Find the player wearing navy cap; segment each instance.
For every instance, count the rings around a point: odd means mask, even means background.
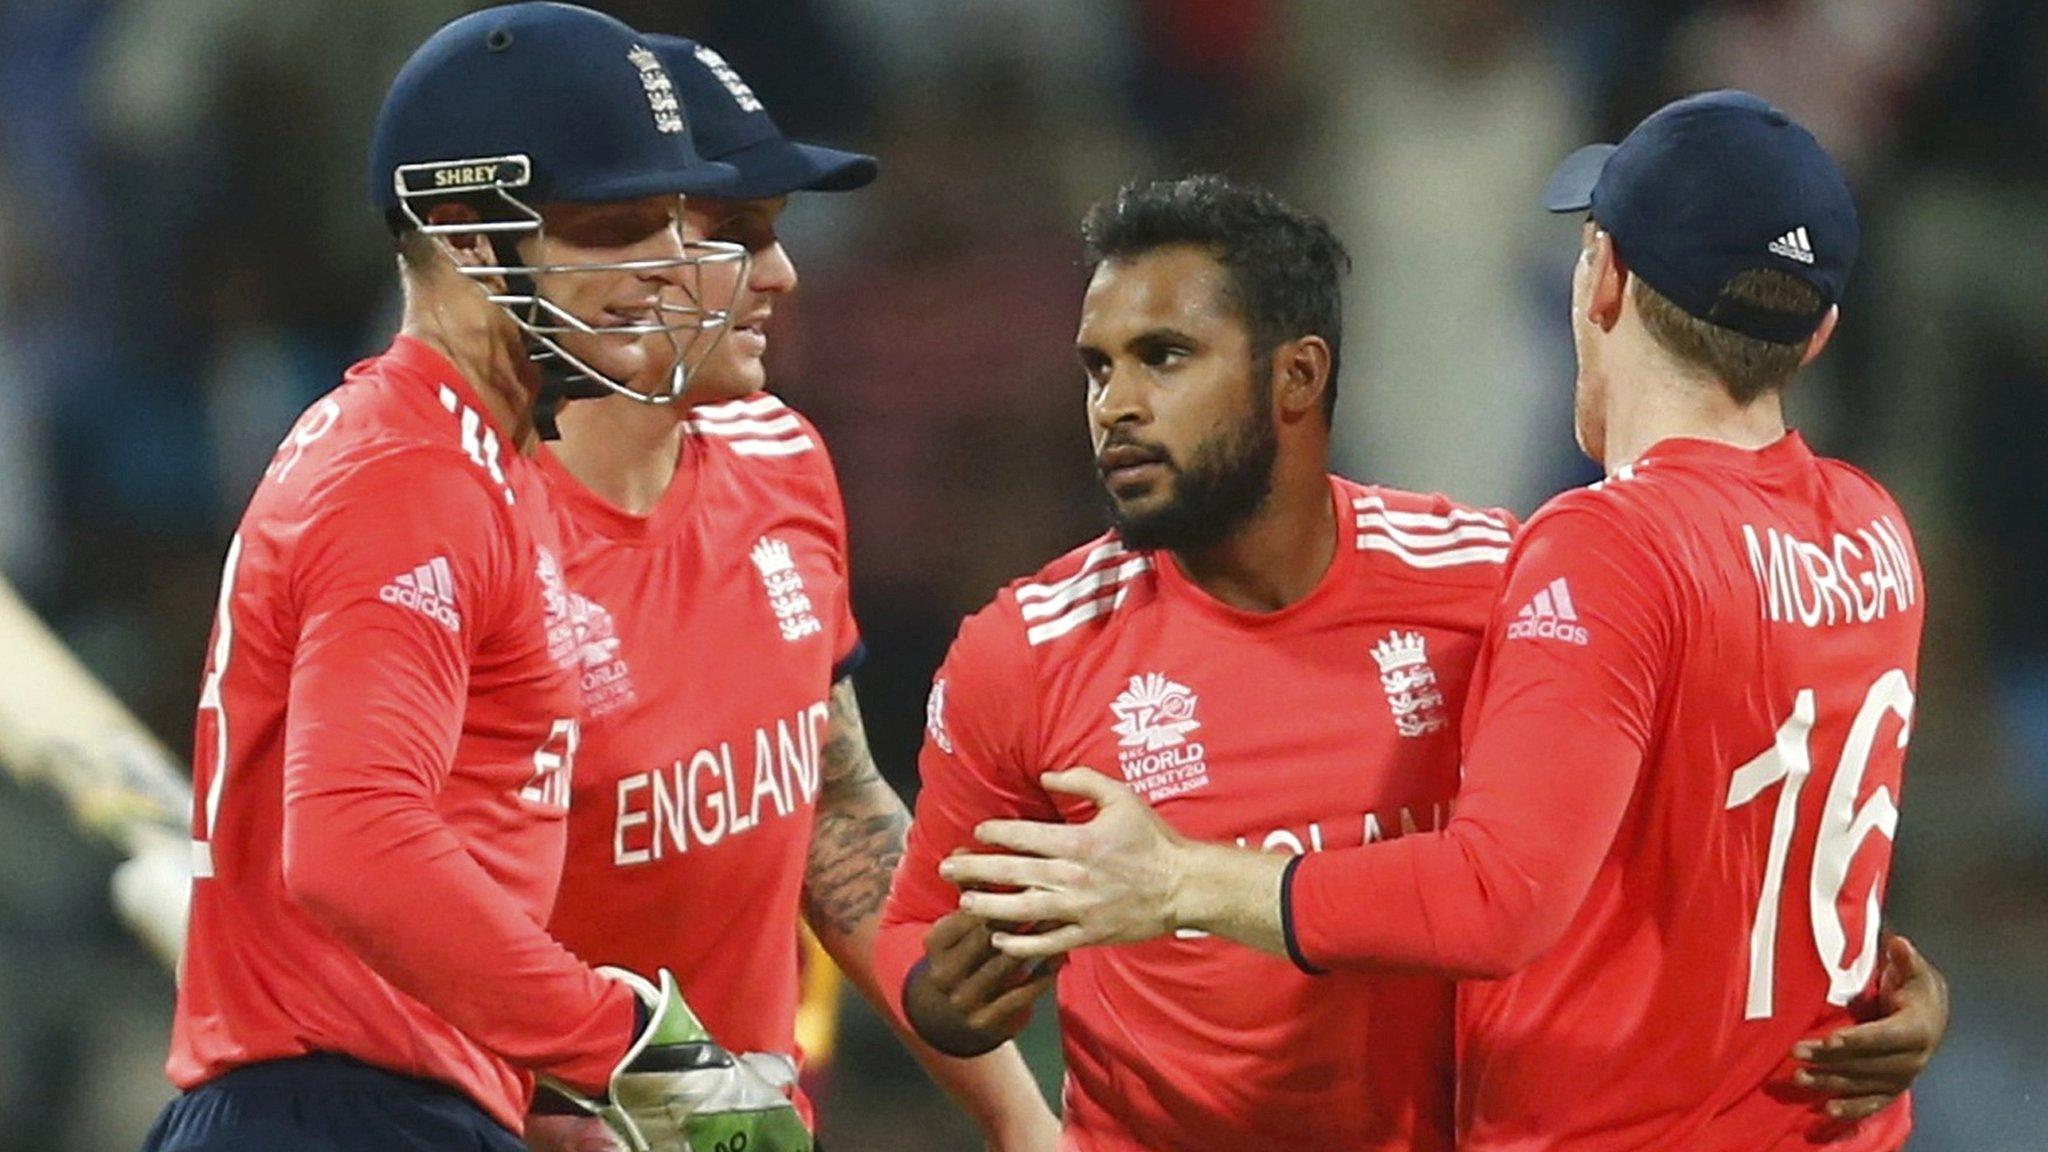
[[[1459,976],[1458,1141],[1461,1149],[1898,1149],[1911,1126],[1905,1100],[1824,1109],[1820,1081],[1798,1067],[1822,1035],[1882,1011],[1880,920],[1913,707],[1925,590],[1904,514],[1872,478],[1814,453],[1784,423],[1781,392],[1829,340],[1858,243],[1854,208],[1841,174],[1809,133],[1752,95],[1717,91],[1677,102],[1652,115],[1619,145],[1575,154],[1551,183],[1549,208],[1590,213],[1572,289],[1579,441],[1608,478],[1547,503],[1514,541],[1465,703],[1462,780],[1455,814],[1443,830],[1289,859],[1180,840],[1124,787],[1087,770],[1046,776],[1048,788],[1089,798],[1100,812],[1084,829],[1008,822],[981,827],[981,838],[1034,856],[954,858],[943,867],[958,882],[1026,885],[1019,894],[968,892],[962,905],[993,920],[1065,922],[1035,935],[998,935],[997,946],[1019,957],[1198,928],[1289,956],[1302,970],[1431,970]]]
[[[885,1015],[887,1000],[873,978],[872,941],[908,817],[869,753],[852,677],[864,651],[849,606],[849,548],[838,482],[819,430],[767,390],[768,320],[797,287],[797,272],[776,231],[790,194],[859,189],[877,176],[873,157],[785,139],[750,85],[713,49],[685,39],[649,37],[689,109],[697,149],[734,173],[685,207],[686,236],[739,244],[751,257],[726,335],[695,370],[680,403],[665,403],[666,362],[656,354],[635,384],[648,394],[577,402],[562,413],[560,437],[539,458],[561,507],[571,599],[584,622],[585,713],[571,798],[567,864],[550,931],[585,959],[640,970],[671,968],[712,1035],[755,1065],[792,1083],[807,1054],[798,1047],[798,923],[806,923],[853,982]],[[965,1062],[916,1046],[914,1050],[1001,1152],[1051,1152],[1058,1126],[1014,1048]],[[527,1131],[534,1149],[610,1148],[604,1133],[578,1117],[534,1116]]]
[[[692,151],[685,111],[658,59],[627,25],[584,8],[528,2],[464,16],[434,34],[399,71],[377,122],[371,168],[373,200],[395,229],[407,301],[401,334],[301,417],[269,466],[229,547],[198,708],[191,918],[167,1071],[182,1089],[148,1137],[150,1150],[515,1149],[536,1075],[550,1078],[607,1119],[634,1148],[682,1149],[741,1139],[755,1152],[810,1146],[786,1097],[709,1040],[664,972],[659,982],[591,969],[543,931],[558,886],[581,702],[577,638],[548,491],[530,458],[539,410],[565,394],[617,387],[658,361],[669,391],[680,391],[691,360],[681,353],[722,329],[744,252],[683,242],[680,199],[732,174]]]

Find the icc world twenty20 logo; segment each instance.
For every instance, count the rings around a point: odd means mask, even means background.
[[[1194,715],[1198,698],[1191,689],[1156,672],[1132,676],[1126,688],[1109,706],[1116,720],[1112,728],[1119,741],[1118,764],[1126,783],[1154,805],[1175,796],[1205,788],[1210,783],[1204,744],[1188,739],[1201,725]]]
[[[1178,746],[1186,742],[1188,734],[1200,726],[1194,715],[1196,696],[1190,689],[1156,672],[1131,677],[1128,687],[1110,706],[1117,720],[1113,727],[1122,747],[1154,752]]]

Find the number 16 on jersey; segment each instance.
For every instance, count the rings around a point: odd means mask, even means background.
[[[1893,668],[1878,678],[1868,690],[1847,734],[1840,758],[1829,775],[1824,803],[1813,836],[1807,895],[1814,949],[1829,980],[1828,1002],[1844,1007],[1867,987],[1877,960],[1880,904],[1898,819],[1897,794],[1915,697],[1905,671]],[[1810,739],[1818,718],[1815,689],[1799,689],[1791,714],[1778,728],[1771,748],[1734,771],[1725,805],[1731,811],[1758,800],[1773,784],[1780,785],[1763,879],[1750,935],[1745,1019],[1761,1019],[1773,1016],[1780,911],[1792,841],[1799,826],[1799,795],[1815,768]],[[1861,940],[1854,954],[1846,954],[1848,908],[1842,907],[1862,886],[1850,887],[1850,871],[1865,840],[1874,832],[1884,836],[1864,898]],[[1878,749],[1880,727],[1891,714],[1899,719],[1895,747]],[[1876,790],[1859,805],[1857,800],[1880,752]]]

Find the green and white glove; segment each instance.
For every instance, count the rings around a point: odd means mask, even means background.
[[[601,972],[630,986],[649,1010],[650,1022],[611,1074],[607,1098],[599,1101],[553,1081],[548,1085],[603,1120],[630,1152],[812,1152],[812,1138],[783,1088],[761,1075],[754,1063],[735,1056],[713,1040],[681,995],[671,972],[660,970],[658,985],[624,969],[602,968]]]

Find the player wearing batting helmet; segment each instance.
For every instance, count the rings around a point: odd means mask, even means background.
[[[852,679],[864,651],[849,606],[849,549],[837,479],[819,430],[768,390],[769,319],[797,288],[797,271],[776,230],[790,195],[860,189],[877,175],[874,158],[785,139],[754,89],[713,49],[681,38],[649,39],[685,98],[700,153],[732,167],[734,176],[685,206],[685,237],[739,244],[751,258],[725,337],[694,372],[679,406],[622,396],[571,404],[540,461],[562,505],[568,579],[585,624],[583,676],[586,709],[571,805],[568,863],[551,930],[582,957],[635,969],[671,968],[713,1035],[771,1074],[792,1083],[807,1054],[798,1045],[800,922],[884,1015],[891,1000],[875,979],[870,947],[908,817],[868,750]],[[1052,1150],[1058,1127],[1014,1049],[966,1062],[914,1045],[915,1053],[979,1123],[993,1149]],[[610,1146],[588,1119],[545,1115],[529,1123],[531,1145],[553,1151]],[[634,386],[658,397],[671,377],[657,355]]]
[[[268,468],[229,546],[198,709],[191,919],[167,1072],[184,1093],[167,1107],[147,1140],[150,1151],[435,1148],[516,1149],[537,1075],[597,1111],[635,1148],[744,1143],[755,1152],[810,1146],[787,1097],[710,1041],[664,972],[659,982],[592,969],[543,931],[560,876],[582,700],[578,638],[547,486],[529,456],[552,405],[563,395],[621,386],[657,355],[677,395],[692,362],[684,353],[723,329],[745,252],[684,241],[681,200],[731,173],[694,153],[685,108],[660,61],[630,27],[584,8],[529,2],[463,16],[429,38],[394,79],[374,133],[372,197],[396,231],[406,293],[403,329],[387,352],[361,364],[303,415]]]

